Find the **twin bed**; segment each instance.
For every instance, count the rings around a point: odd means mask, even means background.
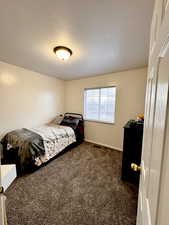
[[[8,164],[12,163],[16,164],[17,171],[18,175],[21,175],[35,170],[42,165],[52,159],[56,156],[61,152],[66,150],[83,142],[84,138],[84,123],[82,114],[70,113],[65,113],[65,114],[60,124],[54,122],[44,125],[40,127],[28,129],[24,128],[19,130],[15,130],[10,132],[5,135],[1,142],[3,149],[3,153],[2,164]]]

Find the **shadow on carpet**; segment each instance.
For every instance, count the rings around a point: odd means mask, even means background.
[[[84,142],[84,143],[67,152],[33,173],[16,179],[6,192],[7,200],[7,209],[8,225],[135,225],[137,202],[137,186],[121,181],[121,161],[122,153],[117,151],[102,147],[101,148],[97,148],[92,144]]]

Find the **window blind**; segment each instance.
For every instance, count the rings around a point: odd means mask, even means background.
[[[115,121],[115,113],[116,93],[116,87],[106,87],[102,88],[98,88],[90,89],[86,89],[84,95],[84,116],[86,120],[92,120],[97,121],[114,123]]]

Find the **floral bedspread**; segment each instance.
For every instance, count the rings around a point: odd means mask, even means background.
[[[50,124],[42,126],[41,127],[29,129],[30,130],[38,134],[42,137],[45,150],[45,154],[43,155],[41,155],[35,158],[35,164],[38,166],[47,161],[55,156],[69,145],[75,142],[76,142],[76,137],[74,131],[71,127],[57,125],[55,124]]]

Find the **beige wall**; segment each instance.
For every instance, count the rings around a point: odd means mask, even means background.
[[[18,67],[1,62],[0,63],[0,137],[7,131],[23,127],[32,127],[40,125],[45,123],[49,121],[57,115],[55,114],[64,113],[64,81],[59,80],[55,78],[43,75]]]
[[[147,72],[147,68],[140,69],[122,72],[114,73],[107,75],[105,75],[88,78],[78,80],[68,81],[65,82],[65,110],[71,112],[76,112],[83,113],[83,96],[84,88],[88,88],[104,86],[109,86],[113,85],[117,86],[116,119],[115,124],[107,124],[85,121],[85,136],[87,140],[98,143],[113,147],[117,149],[122,149],[123,139],[123,127],[129,119],[135,119],[137,114],[144,112],[144,107],[145,95]]]
[[[45,123],[53,119],[56,115],[67,111],[83,113],[83,88],[117,85],[117,91],[116,118],[115,124],[108,124],[92,122],[85,122],[85,133],[86,139],[98,143],[113,147],[117,149],[122,149],[123,133],[123,126],[128,120],[136,117],[136,114],[144,112],[144,103],[146,83],[147,70],[146,68],[116,73],[77,80],[68,81],[64,81],[51,77],[47,76],[5,63],[0,62],[0,137],[5,133],[10,130],[25,127],[34,127]]]

